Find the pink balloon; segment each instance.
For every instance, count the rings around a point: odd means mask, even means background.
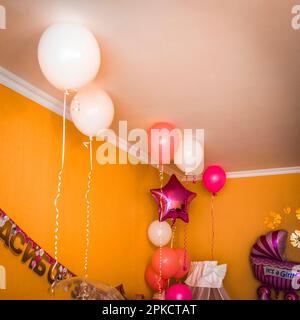
[[[214,194],[221,190],[224,186],[226,182],[226,174],[224,170],[221,166],[214,165],[212,166],[207,167],[203,174],[202,180],[205,187],[208,191]]]
[[[160,262],[161,264],[161,274],[164,279],[168,279],[174,276],[174,275],[177,271],[179,266],[178,258],[176,252],[172,249],[167,247],[163,247],[162,249],[161,247],[161,257],[160,254],[160,248],[157,249],[154,253],[152,257],[152,261],[151,264],[154,271],[158,274],[159,274],[160,270]]]
[[[175,134],[174,138],[169,134],[175,127],[168,123],[162,122],[158,122],[160,123],[156,123],[148,129],[148,150],[151,157],[153,159],[156,161],[156,164],[168,164],[174,159],[174,155],[177,150],[179,143],[179,135]],[[166,129],[165,133],[162,131],[160,131],[159,139],[156,142],[156,139],[152,141],[151,134],[151,129],[157,129],[159,130]],[[152,143],[155,144],[154,149],[151,148]],[[169,149],[168,148],[168,141],[169,143]],[[167,152],[168,150],[171,152]]]
[[[170,287],[170,288],[166,290],[165,297],[166,300],[192,300],[192,293],[188,286],[184,284],[175,284]]]
[[[161,290],[163,290],[166,288],[167,284],[167,280],[163,278],[159,279],[159,275],[155,272],[151,266],[152,265],[148,265],[145,272],[145,278],[148,284],[154,291],[158,291],[161,287]]]
[[[179,249],[174,249],[177,255],[178,259],[179,267],[177,271],[174,276],[174,278],[179,279],[185,276],[189,271],[191,262],[189,256],[187,252],[185,254],[185,249],[181,248],[177,248]]]

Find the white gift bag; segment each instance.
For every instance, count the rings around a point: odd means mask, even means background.
[[[223,287],[223,280],[226,274],[227,268],[227,264],[219,265],[217,261],[196,261],[191,263],[190,270],[185,282],[190,288],[192,292],[193,296],[193,300],[230,300],[230,299],[226,291]]]

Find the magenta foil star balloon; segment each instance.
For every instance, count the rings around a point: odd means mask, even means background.
[[[188,190],[182,185],[174,174],[173,174],[167,184],[163,188],[159,189],[150,189],[151,193],[155,200],[159,208],[159,221],[163,221],[168,219],[172,219],[173,225],[178,217],[179,218],[188,224],[189,220],[188,209],[190,203],[192,199],[196,197],[196,193],[192,192]]]

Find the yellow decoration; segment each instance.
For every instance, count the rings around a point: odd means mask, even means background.
[[[268,228],[274,230],[275,228],[274,224],[272,223],[268,223],[267,226]]]
[[[290,241],[292,246],[298,248],[300,248],[300,230],[296,230],[291,234],[290,239]]]
[[[267,227],[268,228],[272,230],[276,229],[281,223],[282,222],[282,218],[280,214],[272,211],[271,213],[270,211],[269,217],[266,217],[264,221],[264,222]]]
[[[296,211],[296,216],[299,221],[300,219],[300,209],[299,207]]]
[[[267,228],[272,230],[277,229],[282,222],[282,216],[278,213],[271,211],[269,214],[269,216],[265,218],[264,223],[265,224]],[[296,248],[300,248],[300,230],[295,230],[290,236],[290,242],[292,246]],[[288,206],[283,209],[283,211],[285,215],[289,215],[292,211],[291,207]],[[297,219],[300,220],[300,208],[299,208],[295,211]]]

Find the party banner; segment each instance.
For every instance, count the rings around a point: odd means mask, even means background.
[[[14,255],[18,256],[23,264],[28,265],[29,268],[39,276],[46,277],[47,281],[52,285],[56,278],[58,280],[66,279],[76,276],[71,271],[57,261],[51,256],[33,240],[7,215],[0,209],[0,242],[3,241],[5,247],[11,251]]]

